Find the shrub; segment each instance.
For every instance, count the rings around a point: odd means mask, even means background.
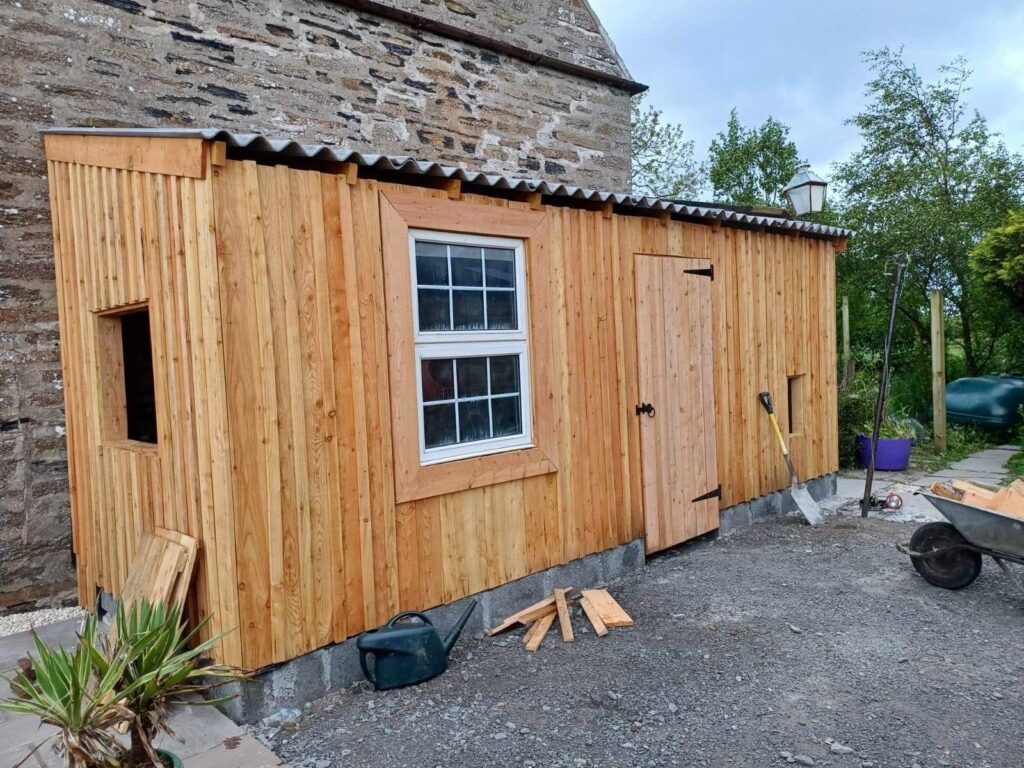
[[[878,388],[877,376],[872,370],[861,370],[856,372],[846,387],[840,390],[838,401],[838,414],[839,458],[841,467],[856,467],[856,435],[861,432],[864,424],[872,421]]]

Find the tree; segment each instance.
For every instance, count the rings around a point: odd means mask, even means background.
[[[1010,213],[1005,222],[989,231],[971,253],[971,262],[975,272],[981,282],[994,290],[1003,292],[1013,304],[1017,312],[1024,313],[1024,208]]]
[[[788,137],[789,127],[769,116],[760,127],[744,127],[739,120],[737,110],[733,108],[726,127],[710,144],[708,177],[715,201],[744,205],[779,207],[783,205],[781,190],[792,177],[799,163],[797,147]]]
[[[874,76],[867,86],[867,105],[849,121],[860,130],[863,144],[847,161],[837,164],[832,178],[840,193],[841,220],[857,232],[848,253],[838,262],[840,283],[865,318],[884,315],[879,309],[892,287],[888,259],[897,252],[908,251],[912,259],[899,311],[910,324],[909,353],[923,377],[927,375],[929,327],[927,289],[943,288],[951,315],[948,331],[951,342],[960,346],[966,374],[978,374],[997,361],[1002,339],[1012,330],[1005,318],[1005,303],[992,298],[969,265],[969,254],[985,233],[998,224],[1008,210],[1020,206],[1024,185],[1024,163],[988,130],[985,119],[965,103],[970,72],[963,58],[941,67],[936,82],[925,82],[914,65],[904,62],[901,51],[882,49],[864,54]]]
[[[634,97],[631,106],[631,191],[633,195],[672,198],[695,198],[704,185],[704,168],[694,157],[694,141],[686,139],[682,126],[664,121],[662,112],[649,105],[644,108],[643,101],[645,93]]]

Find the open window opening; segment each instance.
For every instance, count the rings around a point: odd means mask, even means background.
[[[799,435],[804,433],[806,428],[806,400],[807,378],[806,374],[787,376],[788,410],[788,434],[793,435]]]
[[[124,377],[126,430],[128,439],[150,443],[157,443],[156,409],[151,336],[148,308],[120,316],[122,350]]]
[[[144,307],[99,316],[97,328],[100,354],[103,437],[109,441],[128,440],[153,444],[157,443],[157,426],[152,344],[149,309]]]

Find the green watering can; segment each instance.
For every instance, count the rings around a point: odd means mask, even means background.
[[[426,614],[413,611],[398,613],[381,628],[361,634],[356,644],[360,654],[360,664],[366,677],[378,691],[399,688],[423,682],[439,675],[447,669],[447,658],[477,604],[474,599],[443,640]]]

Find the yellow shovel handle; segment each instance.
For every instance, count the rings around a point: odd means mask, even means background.
[[[787,446],[780,428],[777,417],[774,413],[770,413],[769,416],[770,423],[775,433],[777,439],[781,447],[784,456],[789,457],[789,452]]]

